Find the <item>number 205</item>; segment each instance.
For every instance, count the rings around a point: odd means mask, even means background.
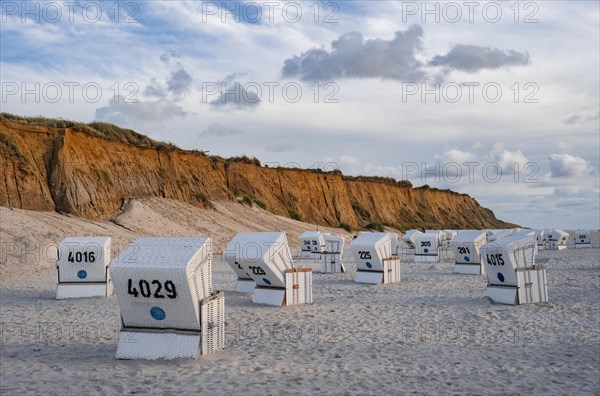
[[[133,284],[133,280],[128,278],[128,294],[137,297],[140,295],[146,298],[152,297],[161,299],[167,297],[173,299],[177,297],[177,294],[175,285],[170,279],[164,282],[164,295],[163,292],[163,283],[157,280],[153,280],[149,282],[143,279],[139,280],[136,288]],[[152,289],[154,289],[154,293],[152,293]],[[137,291],[139,286],[139,292]],[[151,283],[153,287],[150,286]]]

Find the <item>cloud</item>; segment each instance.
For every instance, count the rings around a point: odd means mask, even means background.
[[[212,108],[218,110],[224,110],[237,109],[246,110],[255,108],[260,104],[261,100],[257,93],[247,89],[240,83],[238,81],[230,83],[226,81],[221,83],[221,88],[219,94],[219,98],[215,99],[209,103]]]
[[[574,146],[572,142],[566,142],[562,141],[558,143],[558,148],[559,150],[564,152],[567,151],[572,151],[574,148]]]
[[[331,43],[331,51],[315,48],[285,60],[282,72],[283,77],[298,77],[305,81],[323,81],[341,78],[378,78],[409,81],[422,80],[426,75],[421,69],[423,63],[416,59],[416,53],[421,50],[423,30],[418,25],[414,25],[405,31],[396,31],[394,39],[387,41],[379,38],[365,40],[361,33],[357,32],[345,33]]]
[[[501,167],[502,171],[509,172],[514,171],[516,165],[519,169],[523,169],[524,165],[529,162],[528,158],[523,154],[521,150],[510,151],[505,148],[504,144],[500,143],[496,143],[493,147],[491,154],[494,161]]]
[[[438,160],[439,162],[448,163],[454,163],[461,164],[468,162],[473,162],[477,158],[475,154],[457,149],[450,149],[445,151],[440,155],[434,155],[434,159]]]
[[[582,188],[577,188],[566,186],[556,186],[553,192],[555,196],[560,197],[572,198],[577,197],[593,197],[597,199],[597,195],[595,193],[592,189]]]
[[[511,66],[524,66],[530,64],[530,58],[528,53],[523,53],[513,50],[506,51],[501,49],[471,45],[457,44],[445,55],[436,55],[428,64],[432,66],[444,66],[451,69],[460,70],[473,73],[483,69],[496,69]]]
[[[161,123],[167,120],[177,117],[183,118],[187,113],[183,111],[180,106],[166,99],[160,99],[156,101],[140,101],[136,103],[127,103],[123,96],[119,96],[114,100],[109,101],[108,105],[95,110],[95,119],[122,125],[132,126],[137,125],[151,125],[154,123]]]
[[[169,52],[161,54],[159,58],[161,61],[162,62],[168,65],[170,63],[171,59],[175,59],[179,58],[179,56],[178,52],[172,49]]]
[[[149,85],[144,88],[144,95],[157,98],[166,98],[170,96],[174,101],[179,101],[183,95],[191,90],[193,80],[191,75],[184,69],[180,62],[176,62],[174,70],[171,70],[167,80],[165,84],[158,81],[157,78],[152,78]],[[171,52],[162,54],[159,58],[168,68],[173,69],[170,65],[171,59],[180,57],[175,51],[169,51]]]
[[[465,163],[476,162],[477,158],[475,154],[457,149],[449,149],[440,154],[435,154],[433,157],[436,162],[421,165],[419,177],[423,180],[427,180],[429,177],[436,181],[439,177],[451,179],[454,182],[459,179],[469,176],[468,172],[465,172],[466,167]]]
[[[571,177],[582,177],[587,175],[591,172],[592,168],[589,162],[580,157],[567,154],[553,154],[548,158],[550,161],[550,172],[549,176],[552,178]]]
[[[581,211],[587,209],[598,208],[599,204],[598,197],[599,193],[597,189],[589,188],[577,188],[561,186],[554,187],[553,195],[554,197],[554,205],[560,208],[576,208]]]
[[[192,81],[191,75],[182,68],[171,73],[169,80],[167,82],[167,90],[177,96],[179,96],[186,92],[190,89]]]
[[[165,88],[160,86],[161,85],[157,82],[156,78],[152,78],[150,84],[151,85],[146,86],[144,90],[144,95],[152,97],[162,98],[166,96],[167,94]]]
[[[470,146],[468,148],[469,150],[476,151],[480,150],[485,149],[485,145],[479,142],[475,142]]]
[[[193,81],[191,76],[185,69],[181,68],[172,72],[171,71],[169,78],[166,83],[166,86],[158,82],[156,78],[152,78],[149,85],[144,88],[144,95],[159,98],[166,98],[170,96],[173,100],[178,101],[186,93],[190,91]]]
[[[578,114],[574,114],[563,120],[563,123],[569,125],[584,124],[588,122],[592,122],[597,121],[600,119],[600,111],[594,115],[584,116]]]
[[[221,123],[214,123],[211,124],[197,136],[202,137],[224,137],[238,135],[245,133],[238,129],[233,128]]]
[[[574,125],[580,122],[581,119],[582,121],[582,117],[579,115],[571,115],[566,119],[562,122],[568,125]]]
[[[97,108],[95,112],[95,119],[131,126],[141,125],[150,126],[154,123],[159,123],[178,117],[184,118],[188,113],[183,110],[179,103],[186,92],[190,91],[192,83],[192,76],[177,61],[176,65],[177,69],[171,72],[165,85],[160,83],[156,78],[152,78],[149,85],[145,87],[143,92],[145,96],[156,100],[129,102],[120,96],[110,101],[107,106]],[[172,59],[180,57],[175,51],[171,51],[160,55],[159,59],[168,66]]]

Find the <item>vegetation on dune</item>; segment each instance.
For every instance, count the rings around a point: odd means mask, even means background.
[[[339,228],[343,229],[350,233],[352,232],[352,227],[348,224],[343,222],[339,224],[338,227]]]
[[[11,136],[4,133],[0,131],[0,148],[7,151],[11,155],[20,158],[25,158],[21,151],[15,139]]]
[[[247,206],[253,207],[251,206],[256,205],[262,209],[266,209],[266,204],[262,201],[248,195],[244,195],[241,199],[241,203]]]
[[[92,166],[92,168],[97,179],[106,185],[111,186],[113,186],[113,181],[109,170],[107,169],[98,169],[94,166]]]
[[[27,159],[20,149],[15,139],[11,136],[4,133],[0,131],[0,151],[6,152],[10,156],[16,158],[21,168],[24,169],[27,167]]]
[[[295,220],[302,221],[302,216],[294,210],[293,209],[289,209],[288,211],[289,213],[289,217]]]
[[[366,220],[370,219],[371,216],[369,212],[363,207],[358,203],[354,203],[353,202],[352,207],[356,215],[361,219]]]
[[[219,156],[209,156],[208,158],[214,163],[219,162],[227,164],[230,163],[239,163],[252,164],[261,167],[261,162],[257,158],[253,157],[249,157],[244,155],[245,156],[237,156],[226,158]]]
[[[370,222],[372,223],[368,223],[365,227],[365,229],[373,231],[382,232],[384,232],[384,228],[382,224],[375,222]]]
[[[398,181],[392,177],[374,176],[343,176],[343,179],[349,181],[367,182],[371,182],[390,185],[395,186],[410,188],[412,187],[412,183],[407,180],[402,180]]]
[[[244,195],[242,198],[242,203],[247,206],[252,206],[253,204],[252,198],[247,195]]]
[[[266,204],[262,201],[257,199],[253,199],[254,203],[262,209],[266,209]]]
[[[199,203],[200,203],[202,207],[207,208],[214,209],[214,207],[212,203],[206,194],[202,192],[198,191],[193,194],[194,199]]]
[[[158,173],[160,177],[164,180],[166,180],[170,179],[170,174],[168,170],[162,167],[158,169]]]

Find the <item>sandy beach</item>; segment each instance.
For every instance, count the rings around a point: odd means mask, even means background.
[[[5,394],[288,394],[599,394],[600,386],[600,258],[598,231],[592,233],[593,248],[540,252],[536,262],[547,267],[549,303],[505,307],[491,302],[485,297],[486,277],[453,274],[450,259],[436,264],[401,261],[401,283],[382,286],[357,285],[352,281],[356,267],[347,248],[344,254],[346,274],[314,274],[314,304],[290,307],[275,307],[252,304],[250,295],[233,292],[236,276],[219,254],[229,239],[238,231],[286,231],[293,250],[298,248],[298,235],[316,227],[235,203],[213,203],[215,209],[200,209],[165,199],[145,199],[130,202],[114,221],[90,221],[54,213],[0,208],[2,251],[0,286],[1,355],[0,393]],[[214,239],[213,288],[225,291],[226,350],[195,360],[153,361],[124,361],[115,359],[118,336],[119,310],[116,297],[55,301],[56,271],[52,256],[55,247],[66,236],[104,235],[113,237],[113,256],[138,235],[208,235]],[[345,230],[319,228],[325,230],[352,238]]]

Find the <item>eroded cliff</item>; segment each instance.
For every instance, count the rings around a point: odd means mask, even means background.
[[[337,172],[318,172],[306,170],[262,167],[253,161],[230,161],[208,156],[201,152],[181,150],[169,145],[148,143],[153,141],[138,134],[117,139],[110,136],[100,136],[77,124],[67,127],[28,124],[0,116],[0,205],[31,210],[57,211],[87,218],[111,218],[128,199],[152,196],[176,199],[198,206],[209,206],[212,200],[240,200],[245,203],[258,205],[275,214],[299,219],[316,224],[337,227],[342,225],[354,228],[389,226],[401,229],[416,228],[498,228],[509,225],[497,219],[490,210],[480,206],[476,200],[464,194],[428,188],[411,188],[405,183],[396,183],[374,178],[348,178]]]

